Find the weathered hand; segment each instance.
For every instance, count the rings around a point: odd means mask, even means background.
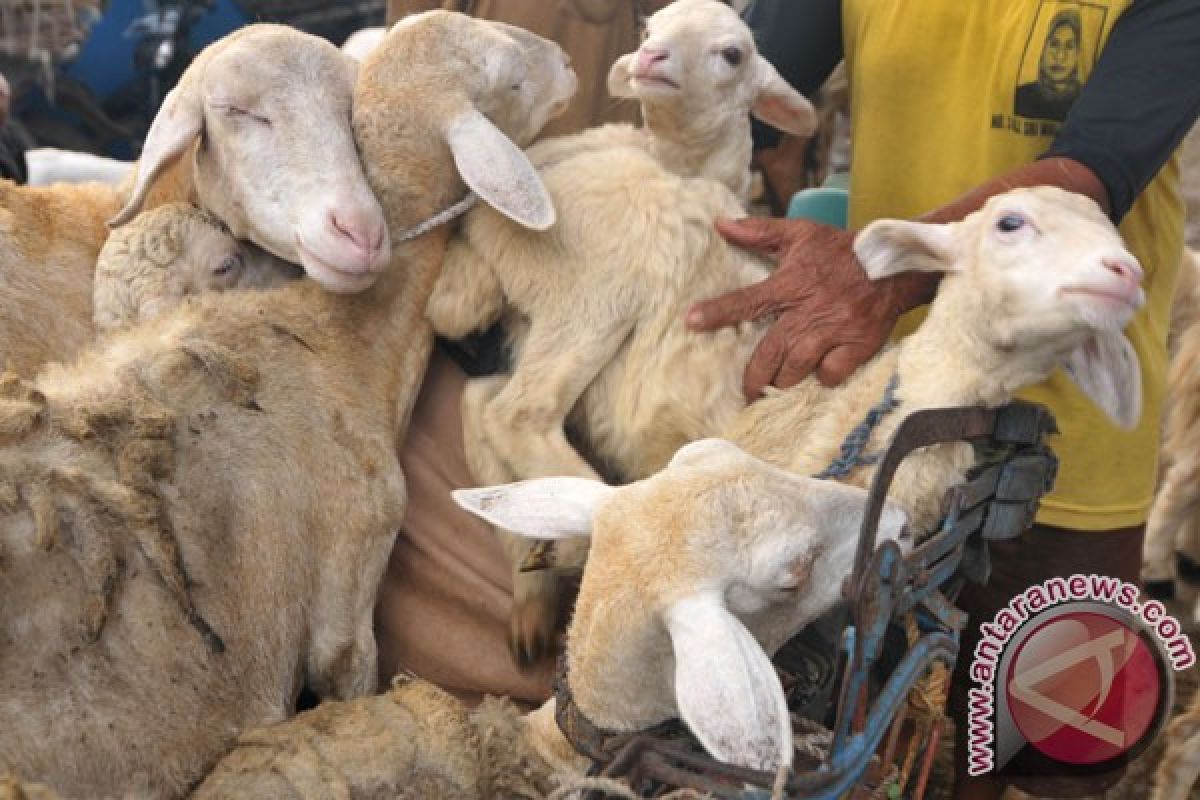
[[[883,346],[905,304],[892,279],[873,282],[866,277],[853,252],[854,232],[802,220],[751,218],[740,220],[717,220],[717,228],[729,242],[778,260],[778,266],[768,279],[695,305],[688,314],[687,323],[694,330],[709,330],[774,314],[775,319],[749,361],[744,374],[744,390],[749,400],[757,398],[767,384],[787,389],[814,372],[823,384],[831,386],[839,384]]]

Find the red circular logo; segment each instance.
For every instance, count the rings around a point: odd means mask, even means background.
[[[1089,765],[1107,761],[1129,752],[1144,738],[1156,717],[1164,687],[1156,659],[1148,643],[1125,623],[1102,614],[1081,611],[1056,616],[1033,631],[1021,644],[1009,667],[1005,685],[1012,719],[1024,738],[1044,755],[1066,764]]]

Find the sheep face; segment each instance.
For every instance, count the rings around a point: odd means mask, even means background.
[[[727,441],[711,439],[685,445],[666,468],[649,479],[617,489],[579,478],[536,479],[500,487],[455,492],[455,499],[466,509],[503,528],[545,538],[593,534],[593,543],[568,637],[572,690],[581,709],[597,724],[620,732],[640,729],[681,715],[709,752],[726,762],[769,770],[791,761],[791,733],[786,701],[770,661],[754,634],[751,616],[769,608],[796,607],[802,625],[832,607],[851,568],[867,492],[861,489],[792,474],[753,457]],[[904,512],[888,504],[879,524],[880,537],[909,547]]]
[[[414,218],[409,176],[415,168],[394,143],[396,127],[423,129],[427,135],[444,139],[461,180],[483,201],[525,227],[544,231],[556,220],[553,205],[539,176],[521,150],[552,115],[561,110],[575,89],[577,81],[559,45],[512,26],[474,19],[467,15],[439,10],[404,17],[365,59],[354,92],[353,130],[368,171],[369,181],[391,215],[388,220],[393,229],[407,229],[423,219]],[[420,123],[404,118],[414,104],[426,110]],[[449,204],[451,195],[421,198],[428,203]],[[437,45],[436,60],[419,63]]]
[[[1100,207],[1088,198],[1053,187],[1017,189],[991,198],[981,209],[957,223],[938,225],[883,219],[865,227],[854,242],[857,256],[872,279],[914,269],[946,272],[931,314],[953,307],[955,313],[975,316],[961,325],[1000,353],[1022,352],[1028,372],[1018,385],[1035,384],[1060,364],[1081,389],[1118,424],[1129,429],[1141,417],[1140,374],[1137,357],[1122,330],[1143,303],[1142,269]]]
[[[646,19],[646,37],[636,52],[621,57],[610,70],[608,88],[613,96],[638,98],[649,115],[654,110],[680,111],[691,128],[710,131],[719,129],[726,116],[752,114],[782,130],[799,135],[812,135],[817,119],[810,102],[789,86],[757,51],[752,33],[733,9],[718,0],[678,0]]]
[[[219,217],[236,237],[249,239],[283,259],[303,265],[308,274],[329,291],[358,291],[370,287],[389,258],[390,246],[381,208],[368,186],[351,134],[350,115],[356,63],[328,42],[293,29],[272,25],[251,25],[219,41],[202,52],[167,97],[148,134],[130,201],[112,223],[119,226],[136,214],[157,174],[199,140],[203,144],[194,151],[194,179],[199,202]]]

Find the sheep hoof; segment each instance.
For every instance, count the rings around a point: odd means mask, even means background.
[[[539,591],[520,598],[520,591],[511,615],[509,645],[518,666],[525,670],[552,653],[554,645],[555,625],[557,618],[557,588],[552,586],[549,591]]]
[[[1175,585],[1173,581],[1169,579],[1162,580],[1146,580],[1143,585],[1146,594],[1152,598],[1160,600],[1169,600],[1174,598],[1175,594]]]
[[[1200,586],[1200,564],[1188,555],[1177,551],[1176,555],[1176,566],[1177,574],[1182,581],[1192,586]]]
[[[93,644],[99,640],[108,618],[109,605],[105,597],[89,596],[84,604],[81,621],[83,629],[84,640],[89,644]]]

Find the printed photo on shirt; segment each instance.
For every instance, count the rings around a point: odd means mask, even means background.
[[[1024,118],[1062,121],[1078,95],[1096,61],[1107,9],[1104,5],[1066,0],[1043,0],[1029,36],[1018,74],[1013,107],[1014,114]]]

